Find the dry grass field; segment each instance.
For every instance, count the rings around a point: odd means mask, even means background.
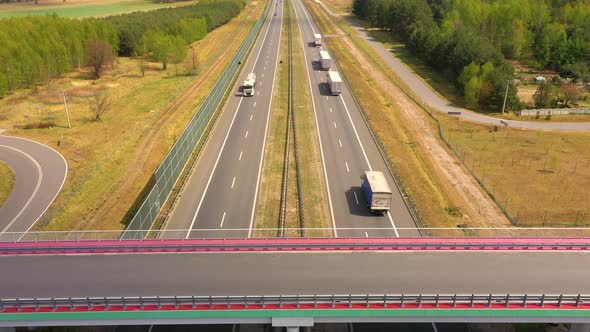
[[[2,207],[14,185],[14,175],[12,169],[5,164],[0,161],[0,207]]]
[[[29,2],[7,3],[0,4],[0,19],[8,17],[55,14],[64,17],[76,18],[79,17],[100,17],[136,11],[145,11],[169,7],[188,5],[199,1],[192,1],[172,3],[155,3],[149,0],[39,0],[37,5],[33,1]]]
[[[0,129],[6,129],[5,134],[29,138],[46,144],[58,150],[67,160],[69,167],[68,177],[62,192],[41,221],[36,225],[36,229],[53,230],[88,229],[119,229],[125,226],[121,222],[152,174],[239,46],[252,25],[262,12],[266,2],[251,3],[233,20],[208,34],[206,38],[193,44],[200,68],[198,76],[176,76],[175,72],[188,64],[175,65],[162,72],[160,64],[150,63],[145,77],[141,77],[137,61],[129,58],[118,58],[115,67],[107,72],[100,80],[90,80],[87,70],[76,71],[33,90],[19,91],[0,101]],[[86,98],[97,91],[106,91],[112,100],[113,106],[99,121],[92,121]],[[65,91],[71,118],[72,129],[68,129],[61,91]],[[25,125],[33,126],[42,123],[54,123],[47,129],[19,129]]]

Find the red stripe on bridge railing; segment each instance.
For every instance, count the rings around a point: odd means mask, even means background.
[[[377,309],[400,310],[414,309],[418,310],[441,309],[483,309],[487,310],[502,309],[586,310],[590,309],[589,297],[581,295],[491,295],[316,295],[294,296],[202,296],[164,297],[72,298],[0,299],[0,313],[83,312],[171,311],[176,310],[214,311],[225,310],[307,310],[321,309],[346,310]]]
[[[270,239],[188,239],[184,240],[150,239],[143,240],[67,241],[9,242],[0,242],[0,254],[64,254],[87,253],[139,253],[162,252],[253,252],[262,251],[374,251],[441,250],[517,250],[539,251],[558,250],[590,250],[590,238],[274,238]]]

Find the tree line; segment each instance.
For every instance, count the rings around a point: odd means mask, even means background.
[[[0,20],[0,74],[0,96],[17,89],[31,87],[39,82],[48,80],[68,72],[73,68],[85,66],[86,43],[91,40],[101,40],[110,44],[115,52],[119,44],[118,34],[112,25],[100,19],[92,18],[81,20],[62,18],[54,15],[36,16],[18,18],[9,18]]]
[[[590,59],[590,5],[587,1],[571,0],[354,0],[353,7],[354,14],[369,21],[372,25],[388,32],[405,42],[409,50],[435,69],[443,73],[464,92],[466,104],[471,107],[477,106],[492,110],[499,110],[502,106],[507,83],[513,79],[514,69],[505,59],[524,59],[539,68],[554,68],[564,75],[576,78],[582,77],[587,73]],[[516,94],[516,87],[512,83],[508,88],[507,108],[514,109],[521,107]]]
[[[47,81],[69,72],[72,68],[91,67],[96,79],[100,76],[104,67],[112,63],[115,55],[130,56],[139,56],[141,60],[149,58],[162,62],[164,70],[169,62],[180,61],[186,56],[186,44],[204,38],[209,31],[225,23],[238,14],[243,6],[240,0],[225,0],[215,1],[203,0],[198,4],[174,8],[168,8],[145,12],[138,12],[104,18],[69,19],[54,15],[5,18],[0,20],[0,90],[0,98],[15,89],[35,87],[38,83]]]
[[[119,34],[119,55],[126,56],[134,55],[139,49],[141,39],[144,34],[150,30],[159,31],[172,36],[181,35],[187,43],[203,38],[206,33],[227,22],[241,11],[243,4],[240,0],[230,0],[210,1],[206,0],[194,5],[162,9],[144,12],[139,12],[107,17],[106,21],[114,25]]]

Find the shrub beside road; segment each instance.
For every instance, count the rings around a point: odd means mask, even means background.
[[[0,207],[2,206],[8,197],[14,185],[14,174],[11,168],[4,163],[0,162]]]

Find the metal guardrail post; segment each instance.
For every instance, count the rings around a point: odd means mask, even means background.
[[[563,294],[560,294],[558,300],[557,307],[561,307],[562,300],[563,298]]]

